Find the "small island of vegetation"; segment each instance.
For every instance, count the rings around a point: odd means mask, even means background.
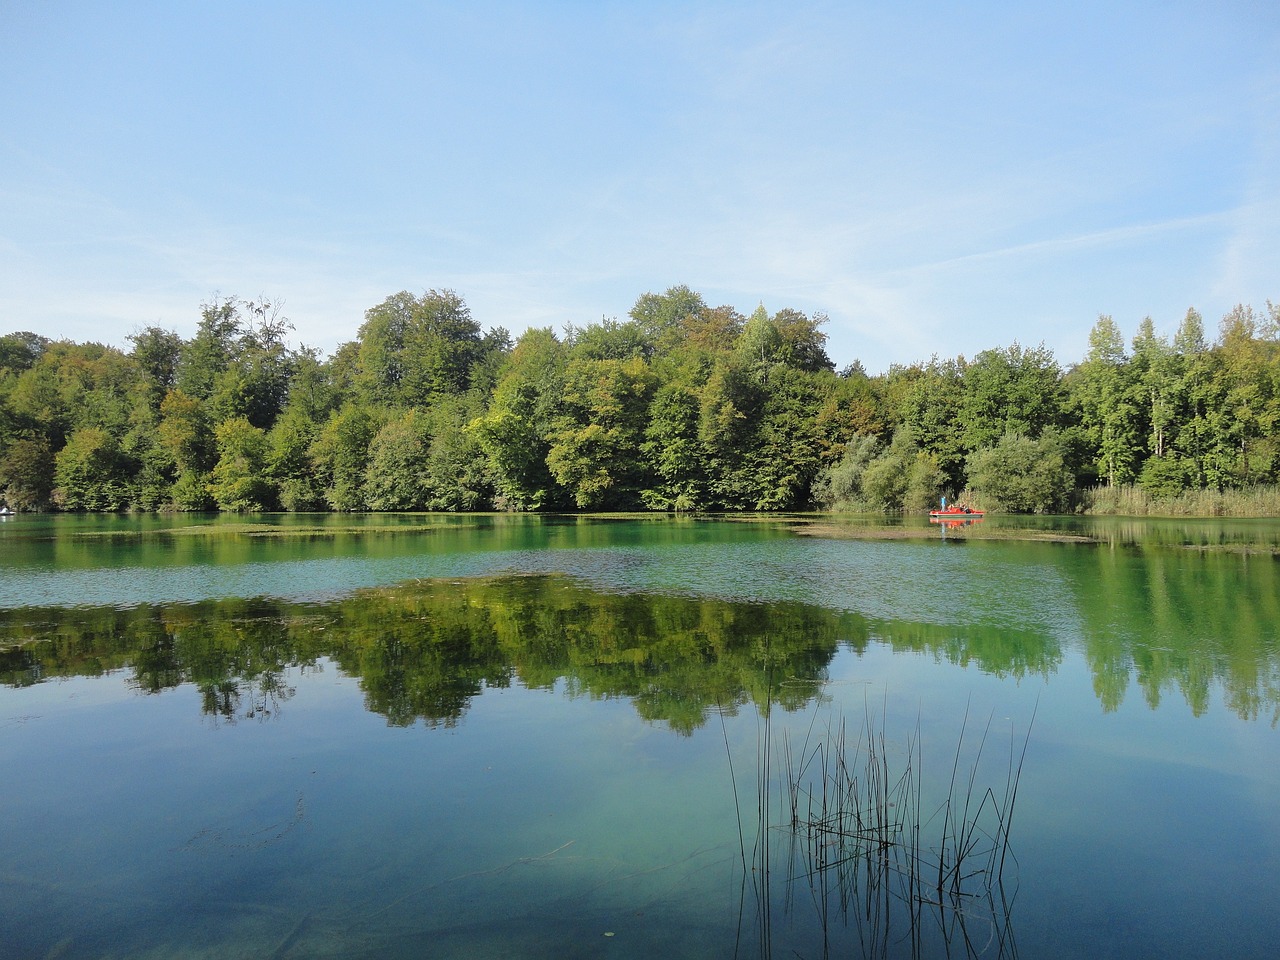
[[[539,510],[770,511],[792,510],[923,511],[944,495],[998,511],[1280,515],[1280,305],[1238,306],[1224,316],[1211,343],[1199,313],[1190,309],[1169,341],[1145,318],[1128,344],[1112,318],[1099,317],[1082,361],[1063,368],[1048,349],[1017,344],[868,374],[856,360],[840,371],[826,352],[825,316],[759,307],[747,317],[681,286],[639,297],[626,320],[526,331],[515,343],[501,326],[484,331],[454,291],[400,292],[368,310],[355,338],[325,358],[315,348],[285,344],[292,326],[273,301],[217,297],[204,305],[192,339],[153,325],[133,333],[129,352],[98,343],[56,342],[26,331],[0,337],[0,498],[10,510],[436,511]]]

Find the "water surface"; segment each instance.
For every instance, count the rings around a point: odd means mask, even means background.
[[[1280,861],[1279,664],[1280,524],[991,519],[970,532],[822,519],[755,520],[388,516],[252,518],[19,518],[0,524],[0,865],[0,936],[5,956],[945,956],[1271,957],[1280,932],[1271,892]],[[944,801],[1018,789],[1004,871],[979,877],[963,905],[928,906],[906,893],[900,877],[815,866],[805,832],[792,830],[787,786],[802,757],[832,757],[842,729],[849,754],[873,747],[918,786],[924,848],[941,841]],[[831,848],[858,863],[855,843]],[[823,789],[809,762],[806,790]]]

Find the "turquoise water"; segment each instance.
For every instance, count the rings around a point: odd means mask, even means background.
[[[382,516],[228,519],[21,517],[0,525],[0,922],[4,957],[394,956],[1271,956],[1280,931],[1271,890],[1280,862],[1277,524],[1000,522],[947,539],[922,526],[679,519]],[[802,757],[833,757],[843,724],[851,767],[865,783],[867,746],[918,784],[921,864],[946,837],[939,810],[1017,788],[1004,868],[997,877],[975,853],[967,899],[935,905],[909,893],[900,869],[877,876],[849,841],[821,848],[849,859],[816,870],[805,831],[792,829],[787,786]],[[809,762],[805,789],[822,791]]]

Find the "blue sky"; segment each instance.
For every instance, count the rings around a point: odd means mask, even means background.
[[[840,366],[859,358],[872,373],[900,364],[1043,340],[1065,365],[1080,360],[1098,314],[1111,314],[1128,337],[1144,315],[1171,334],[1190,305],[1203,311],[1209,331],[1232,304],[1280,300],[1280,4],[1268,2],[1124,3],[368,3],[91,3],[0,0],[0,329],[125,345],[128,333],[152,323],[192,335],[202,302],[215,294],[282,299],[299,341],[328,350],[355,337],[365,310],[400,289],[454,288],[484,327],[575,326],[626,314],[640,294],[686,283],[713,305],[826,312],[829,353]]]

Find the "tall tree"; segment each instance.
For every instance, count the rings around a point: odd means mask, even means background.
[[[701,295],[684,285],[669,287],[663,294],[645,293],[638,298],[628,314],[637,326],[645,341],[661,352],[666,352],[676,347],[686,339],[690,325],[697,323],[706,306]]]
[[[365,509],[367,505],[365,489],[370,444],[379,427],[379,423],[368,409],[356,403],[348,403],[331,415],[310,448],[310,455],[317,480],[331,509],[339,511],[356,511]]]
[[[124,509],[130,505],[129,482],[131,468],[121,450],[118,441],[105,429],[98,427],[85,427],[75,431],[56,456],[55,477],[57,486],[54,495],[65,510],[114,511]]]
[[[994,445],[978,449],[968,457],[967,470],[970,487],[991,506],[1013,512],[1043,513],[1061,511],[1067,507],[1073,486],[1073,478],[1066,461],[1058,435],[1052,432],[1034,440],[1010,431]]]
[[[1077,368],[1074,380],[1076,400],[1079,406],[1081,421],[1093,450],[1098,473],[1110,486],[1132,482],[1137,476],[1142,431],[1139,425],[1139,411],[1135,406],[1123,338],[1112,317],[1102,315],[1090,333],[1089,348],[1085,361]]]
[[[226,511],[255,511],[272,508],[276,496],[266,474],[269,445],[266,433],[243,416],[220,423],[215,432],[219,458],[212,471],[210,491],[220,509]]]
[[[409,408],[383,425],[370,442],[364,489],[368,506],[374,510],[423,510],[429,498],[427,466],[431,440],[427,416],[417,409]]]
[[[148,393],[153,409],[157,409],[167,392],[175,386],[184,345],[180,336],[175,332],[153,325],[130,334],[128,338],[134,347],[130,354],[142,370],[148,386]]]
[[[570,494],[578,508],[629,508],[639,506],[640,491],[647,486],[641,451],[654,376],[641,356],[627,360],[575,358],[566,367],[560,414],[554,419],[546,438],[551,443],[545,460],[554,478]]]
[[[487,413],[473,421],[470,427],[488,460],[499,506],[506,509],[535,510],[560,505],[563,492],[553,477],[546,461],[551,443],[547,438],[552,431],[567,361],[565,348],[549,328],[531,328],[520,337],[505,364]]]
[[[1062,373],[1051,351],[1042,344],[1034,348],[1025,348],[1016,342],[1006,349],[982,351],[963,368],[963,396],[959,417],[968,450],[994,445],[1009,432],[1035,439],[1046,429],[1059,425],[1061,416]]]
[[[1277,434],[1280,429],[1280,400],[1276,395],[1276,383],[1273,372],[1280,356],[1275,342],[1259,338],[1258,332],[1265,322],[1249,306],[1237,305],[1221,320],[1218,350],[1222,360],[1223,410],[1227,417],[1217,444],[1223,461],[1235,461],[1230,471],[1233,484],[1244,485],[1275,480],[1278,463]]]
[[[243,334],[243,322],[236,299],[215,296],[212,300],[201,305],[201,316],[195,337],[184,345],[176,376],[176,386],[186,394],[199,400],[207,400],[214,394],[220,375],[227,370],[240,351],[240,339]]]
[[[464,511],[492,509],[495,489],[487,458],[478,439],[468,426],[485,413],[483,399],[473,391],[466,394],[442,398],[427,411],[430,436],[426,468],[428,491],[427,508],[433,510]]]
[[[310,456],[310,449],[318,435],[323,421],[313,418],[306,403],[291,404],[268,432],[267,474],[277,489],[280,503],[286,510],[300,512],[324,509],[326,505],[322,486],[318,480]]]
[[[169,392],[161,403],[157,437],[159,448],[166,452],[173,463],[176,476],[171,494],[175,505],[179,510],[194,511],[209,509],[213,503],[208,490],[209,472],[218,459],[214,429],[204,405],[199,400],[184,393],[181,389],[175,388]]]
[[[0,337],[0,374],[7,372],[16,375],[30,368],[36,364],[51,343],[47,338],[28,331],[18,331]]]
[[[807,372],[834,371],[835,365],[828,356],[825,347],[827,336],[821,328],[829,321],[825,313],[817,313],[811,318],[802,312],[785,307],[772,317],[773,325],[782,340],[778,358],[787,365]]]
[[[21,437],[14,440],[0,452],[0,501],[14,511],[43,510],[50,504],[54,483],[54,457],[47,440],[42,437]]]
[[[903,396],[899,426],[926,455],[930,456],[945,476],[945,486],[959,489],[963,484],[964,461],[969,451],[963,428],[963,414],[966,397],[964,380],[966,369],[964,359],[942,360],[935,356],[912,377]]]
[[[763,365],[778,361],[784,349],[785,343],[777,325],[761,303],[746,321],[736,344],[736,353],[743,361]]]
[[[657,387],[650,405],[642,451],[654,480],[651,486],[641,493],[645,505],[653,509],[682,511],[702,508],[708,504],[707,480],[698,435],[700,404],[698,393],[684,382],[670,382]]]
[[[470,386],[472,369],[485,355],[485,341],[464,300],[451,290],[432,290],[418,298],[403,290],[367,311],[359,333],[359,368],[357,383],[369,403],[428,406],[435,397],[463,392]]]

